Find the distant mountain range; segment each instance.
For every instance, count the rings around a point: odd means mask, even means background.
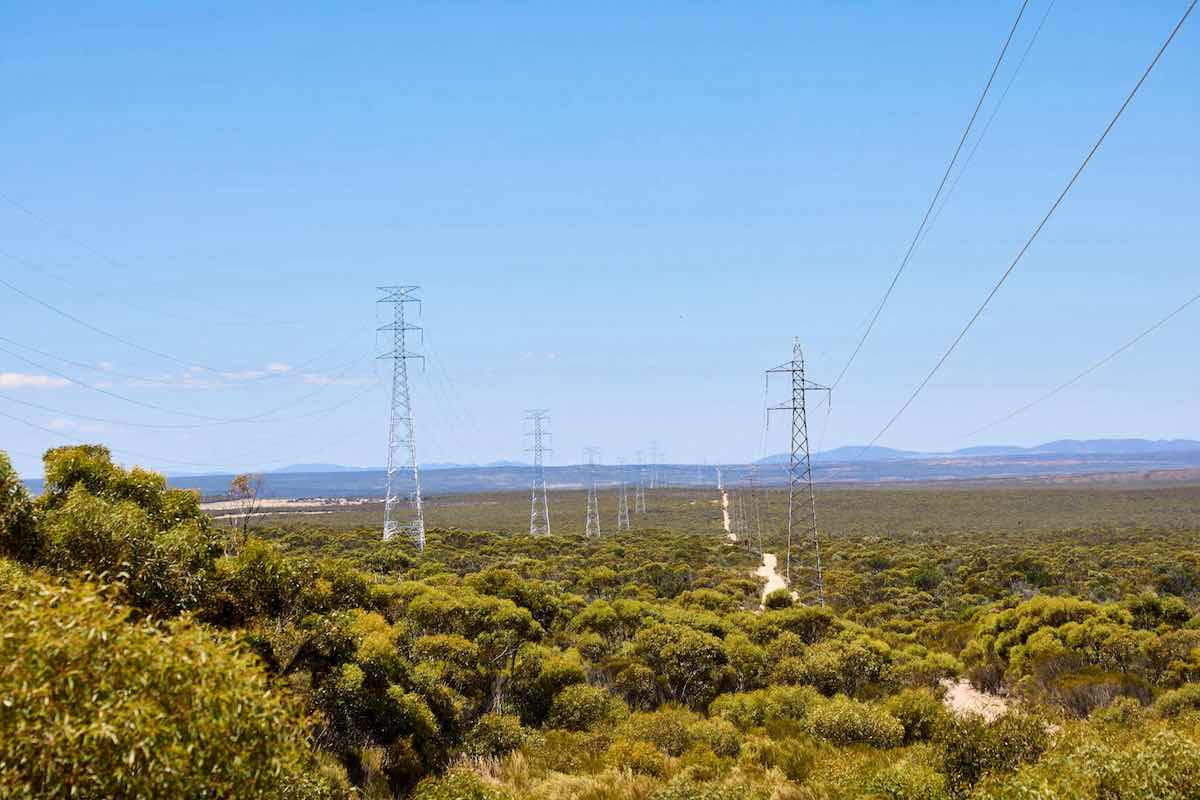
[[[926,452],[877,447],[845,446],[814,454],[814,461],[833,462],[872,462],[915,459],[1032,455],[1106,455],[1110,456],[1125,455],[1200,452],[1200,441],[1183,439],[1163,440],[1131,439],[1098,439],[1086,440],[1064,439],[1029,447],[999,445],[995,446],[977,446],[942,452]],[[754,463],[772,464],[787,463],[788,454],[774,454]]]
[[[1062,482],[1116,475],[1118,480],[1196,480],[1200,475],[1200,440],[1095,439],[1091,440],[1060,440],[1031,447],[981,446],[940,453],[925,453],[878,447],[843,447],[819,453],[814,460],[814,477],[821,485],[874,484],[978,480]],[[383,468],[363,468],[323,463],[295,464],[267,474],[264,491],[272,497],[381,497],[386,477]],[[498,491],[527,490],[534,477],[530,464],[502,460],[481,466],[446,463],[423,464],[422,489],[430,495]],[[637,481],[637,468],[607,464],[593,468],[579,464],[546,466],[545,479],[552,490],[581,489],[594,480],[608,488]],[[786,455],[776,455],[752,464],[721,464],[719,473],[725,486],[746,486],[753,480],[764,486],[781,486],[787,482]],[[656,471],[659,486],[716,488],[719,468],[711,465],[659,464]],[[220,497],[228,490],[231,474],[185,475],[169,474],[170,485],[197,489],[206,497]],[[42,480],[24,481],[32,492],[41,492]],[[641,476],[649,481],[651,468],[647,466]]]
[[[295,464],[271,470],[267,474],[299,474],[322,473],[360,472],[372,472],[383,471],[385,467],[359,467],[334,464],[314,463],[310,464]],[[503,467],[519,467],[530,466],[526,463],[518,461],[495,461],[481,465],[473,463],[441,462],[420,463],[420,469],[425,470],[490,468]],[[171,473],[182,475],[194,475],[207,473]]]

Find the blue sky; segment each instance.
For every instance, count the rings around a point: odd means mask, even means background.
[[[523,408],[551,409],[556,463],[577,462],[591,443],[611,462],[659,439],[668,461],[737,461],[762,455],[763,370],[787,359],[793,335],[803,340],[814,380],[832,381],[900,261],[1016,12],[1016,3],[362,4],[123,3],[63,6],[15,2],[0,7],[0,151],[0,278],[137,348],[77,324],[0,285],[0,429],[0,442],[24,473],[37,474],[37,453],[66,441],[105,441],[122,461],[166,469],[265,468],[309,460],[374,466],[384,461],[386,400],[374,359],[377,284],[420,284],[429,367],[413,377],[421,460],[482,462],[521,456]],[[1050,401],[972,440],[963,435],[1033,398],[1109,352],[1196,293],[1200,17],[1187,24],[1066,202],[977,326],[924,393],[878,444],[919,450],[1097,436],[1198,437],[1197,305],[1116,361]],[[1186,2],[1057,2],[985,138],[825,414],[813,416],[813,441],[823,448],[868,441],[908,396],[1020,247],[1183,11]],[[983,116],[985,120],[1048,4],[1032,0]],[[782,420],[765,450],[785,449]]]

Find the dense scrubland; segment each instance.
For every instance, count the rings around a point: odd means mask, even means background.
[[[48,451],[45,494],[31,499],[0,455],[0,797],[546,798],[674,800],[688,798],[1185,798],[1200,795],[1200,516],[1200,490],[862,491],[823,494],[827,607],[815,605],[807,570],[797,570],[798,599],[775,593],[762,609],[757,552],[724,539],[714,492],[664,493],[638,530],[588,540],[572,531],[536,539],[459,497],[470,527],[431,529],[425,554],[342,520],[265,523],[251,533],[212,522],[191,493],[169,489],[158,474],[115,466],[101,446]],[[1009,711],[993,720],[946,710],[943,680],[961,678],[1005,698]],[[779,496],[766,496],[763,548],[780,553]],[[521,500],[492,498],[500,510]]]

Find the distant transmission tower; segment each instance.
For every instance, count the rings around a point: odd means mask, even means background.
[[[588,466],[588,475],[589,485],[586,514],[586,534],[589,538],[600,536],[600,519],[598,505],[596,474],[596,466],[600,457],[600,449],[595,447],[587,447],[584,451]]]
[[[752,464],[749,476],[749,488],[754,518],[758,554],[761,556],[763,551],[762,530],[762,515],[760,501],[761,501],[758,483],[758,464]]]
[[[643,451],[636,451],[637,473],[637,480],[635,490],[635,513],[641,514],[646,512],[645,481],[645,471]]]
[[[661,455],[657,441],[650,441],[650,489],[657,489],[659,484],[659,460]]]
[[[530,445],[527,451],[533,454],[534,474],[531,492],[530,534],[535,535],[550,535],[550,520],[547,489],[544,468],[544,454],[551,451],[547,445],[550,435],[545,429],[549,419],[549,412],[543,408],[526,411],[526,422],[530,429],[525,433],[530,439]],[[539,504],[539,489],[541,495]]]
[[[389,415],[388,449],[384,514],[383,539],[388,542],[399,531],[403,530],[413,539],[419,551],[423,551],[425,546],[425,530],[418,464],[416,455],[413,417],[407,367],[407,360],[425,357],[408,352],[406,338],[409,331],[420,331],[420,328],[407,324],[405,312],[407,303],[421,303],[414,295],[419,286],[387,286],[378,288],[384,295],[376,302],[391,304],[393,308],[393,321],[378,330],[393,332],[392,349],[378,357],[392,360],[392,388]],[[411,519],[402,524],[396,507],[400,501],[397,484],[397,474],[400,470],[411,471],[411,485],[406,493],[413,513]]]
[[[806,393],[812,391],[831,393],[831,388],[806,380],[803,354],[798,337],[793,342],[792,360],[767,371],[768,383],[770,374],[789,374],[791,381],[791,395],[789,401],[768,408],[767,413],[774,411],[791,411],[791,441],[788,471],[788,508],[787,549],[785,575],[788,585],[792,584],[792,568],[793,530],[797,512],[796,505],[802,491],[806,491],[809,521],[809,535],[813,543],[815,560],[815,581],[821,606],[825,601],[819,537],[817,525],[813,479],[806,413]]]
[[[618,510],[616,528],[619,531],[623,530],[630,531],[629,508],[626,488],[627,482],[625,459],[618,459],[619,489]]]

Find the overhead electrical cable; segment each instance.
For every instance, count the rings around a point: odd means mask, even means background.
[[[308,378],[329,375],[337,372],[347,366],[362,360],[362,356],[325,368],[318,372],[301,372],[307,367],[350,342],[360,332],[356,332],[335,346],[312,358],[293,366],[289,365],[288,370],[250,377],[237,377],[237,373],[220,373],[225,382],[221,386],[234,387],[250,385],[263,380],[302,377]],[[165,377],[142,375],[124,372],[111,367],[104,367],[79,361],[57,354],[49,352],[4,336],[0,336],[2,342],[78,368],[111,377],[117,377],[140,383],[160,384],[168,386],[180,386],[180,377],[172,375]]]
[[[947,360],[980,317],[1015,269],[1047,223],[1054,214],[1148,77],[1195,7],[1198,0],[1191,0],[1185,11],[1110,121],[1069,180],[985,298],[981,304],[936,363],[894,415],[871,440],[864,450],[874,445],[892,426],[908,408]]]
[[[967,124],[964,128],[954,152],[928,205],[896,272],[854,349],[831,386],[832,389],[838,386],[866,342],[912,256],[946,184],[983,105],[1030,0],[1023,0],[1015,18]]]
[[[951,184],[942,196],[940,204],[927,225],[918,246],[918,251],[936,224],[973,160],[998,113],[1026,62],[1055,4],[1055,0],[1050,0],[1041,18],[997,101],[980,131]]]
[[[1118,357],[1191,306],[1200,300],[1200,294],[1196,294],[1181,305],[1102,358],[1063,383],[1039,396],[1034,400],[1019,407],[1005,415],[975,429],[961,438],[971,438],[987,430],[1002,424],[1027,411],[1072,386]]]
[[[262,420],[280,410],[298,404],[320,392],[323,386],[298,398],[263,412],[236,418],[223,418],[183,411],[141,401],[96,385],[90,384],[0,346],[0,353],[5,353],[37,369],[45,371],[82,388],[134,405],[174,416],[203,420],[210,425],[217,424],[229,424],[271,420]],[[204,425],[190,425],[188,426],[162,426],[165,427],[204,427]],[[359,357],[355,363],[362,361],[367,357]]]
[[[4,278],[0,276],[0,284],[17,294],[80,326],[126,346],[156,357],[176,363],[188,368],[225,376],[234,376],[244,373],[248,371],[207,365],[192,359],[186,359],[148,347],[95,325],[52,304],[22,289]],[[284,372],[257,376],[245,379],[247,381],[276,379],[288,373]],[[346,340],[324,352],[331,352],[362,332],[355,329]],[[309,362],[321,359],[323,354],[310,359]]]
[[[34,211],[5,192],[0,191],[0,200],[92,256],[122,273],[135,272],[129,266],[103,252],[64,227],[55,223],[44,216]],[[264,320],[255,313],[229,308],[221,308],[211,303],[204,303],[206,307],[213,308],[232,315],[245,317],[256,325],[265,326],[290,326],[303,324],[303,321],[276,321]],[[160,284],[163,288],[175,293],[175,288]],[[150,282],[145,276],[139,274],[139,281]]]

